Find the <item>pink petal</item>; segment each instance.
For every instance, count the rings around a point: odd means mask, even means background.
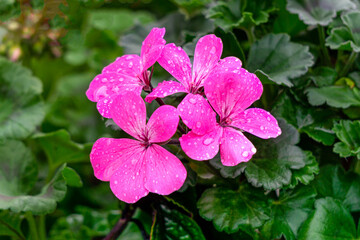
[[[194,55],[193,74],[193,80],[195,84],[199,87],[203,85],[203,81],[207,78],[208,75],[218,63],[222,54],[223,46],[221,39],[212,34],[203,37],[199,39],[196,46]]]
[[[164,142],[170,139],[175,133],[177,129],[179,118],[177,110],[175,107],[168,105],[164,105],[155,110],[155,111],[150,118],[147,125],[148,138],[149,142]]]
[[[160,146],[155,144],[148,147],[145,155],[146,163],[146,178],[145,185],[146,189],[152,192],[157,193],[163,195],[167,195],[181,188],[186,178],[187,174],[186,169],[178,158]]]
[[[122,129],[130,135],[140,140],[144,138],[145,129],[146,125],[146,107],[144,102],[142,98],[138,95],[132,92],[125,92],[125,93],[116,97],[113,102],[110,109],[110,113],[115,123]]]
[[[258,108],[250,108],[236,115],[233,119],[231,125],[248,132],[258,137],[265,139],[271,138],[275,138],[281,134],[281,130],[278,125],[277,120],[268,112],[262,109]]]
[[[139,155],[144,149],[140,144],[140,142],[135,140],[127,139],[99,138],[94,144],[91,151],[90,155],[90,159],[94,172],[95,177],[103,181],[109,181],[111,177],[120,167],[120,166],[126,164],[130,159]]]
[[[220,145],[220,150],[221,160],[224,166],[235,166],[241,162],[245,162],[249,161],[252,157],[252,155],[256,153],[256,149],[253,145],[241,132],[231,128],[225,127],[223,133]]]
[[[219,65],[219,67],[223,68],[226,71],[231,71],[237,69],[239,70],[242,66],[242,64],[241,60],[235,57],[230,56],[220,60]],[[227,69],[229,70],[226,70]]]
[[[220,140],[222,133],[222,127],[217,127],[212,131],[203,135],[197,135],[192,131],[188,133],[183,135],[179,138],[181,146],[184,152],[191,158],[195,160],[207,160],[211,159],[218,153]]]
[[[196,95],[189,93],[182,101],[178,106],[178,111],[184,123],[191,129],[194,134],[202,135],[214,129],[216,125],[216,113],[212,109],[208,102],[200,95]]]
[[[115,196],[122,201],[129,203],[133,203],[138,201],[141,198],[147,195],[150,192],[145,188],[146,174],[146,162],[144,157],[145,153],[145,147],[138,147],[143,151],[140,151],[135,155],[132,156],[127,159],[110,178],[110,187]]]
[[[142,44],[141,52],[142,66],[142,71],[146,70],[154,64],[160,56],[166,42],[163,38],[165,34],[165,28],[153,28],[146,38],[145,39]]]
[[[103,98],[102,98],[98,101],[96,106],[100,115],[104,117],[105,118],[112,118],[110,109],[112,105],[114,97],[115,99],[117,95],[111,95]]]
[[[230,72],[223,71],[221,68],[217,68],[207,79],[204,85],[204,90],[207,98],[212,106],[221,118],[225,118],[236,112],[241,112],[251,105],[255,101],[259,99],[262,93],[263,89],[261,82],[255,75],[242,68],[239,70],[234,70]]]
[[[141,74],[140,66],[141,58],[137,55],[123,55],[115,60],[114,62],[105,67],[102,71],[102,73],[109,73],[111,72],[120,73],[131,76],[136,77]]]
[[[86,93],[87,96],[90,101],[97,102],[101,99],[114,94],[118,94],[125,90],[131,90],[131,91],[136,89],[140,95],[142,87],[140,86],[141,82],[139,79],[132,76],[122,74],[114,73],[103,73],[96,76],[92,81]]]
[[[187,89],[191,80],[191,65],[190,60],[188,56],[184,50],[180,47],[178,47],[174,44],[173,43],[165,45],[164,49],[163,49],[161,57],[158,59],[158,63],[176,79],[182,83]]]
[[[182,84],[175,81],[164,81],[158,84],[158,85],[150,94],[146,96],[145,101],[149,102],[150,103],[157,98],[163,98],[170,95],[181,92],[188,92]]]

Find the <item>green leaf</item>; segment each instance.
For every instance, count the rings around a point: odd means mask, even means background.
[[[223,45],[223,49],[222,58],[228,57],[229,56],[233,56],[237,57],[241,60],[244,65],[245,61],[245,55],[242,48],[237,40],[235,35],[231,32],[225,32],[220,28],[216,28],[214,32],[216,36],[220,37],[222,39]]]
[[[8,236],[12,237],[16,239],[25,239],[21,230],[21,223],[23,219],[23,217],[19,214],[13,213],[9,211],[5,210],[7,211],[0,211],[0,236]]]
[[[316,1],[310,0],[287,0],[287,8],[290,13],[298,14],[300,19],[308,25],[316,25],[327,26],[332,20],[336,15],[337,12],[350,9],[355,8],[355,4],[350,0],[320,0]]]
[[[319,196],[324,197],[331,197],[337,199],[342,202],[343,206],[347,208],[351,211],[360,211],[360,176],[356,174],[351,172],[345,173],[343,169],[339,166],[328,165],[321,168],[318,176],[315,181],[315,185],[318,192]]]
[[[209,162],[211,165],[217,169],[220,169],[220,174],[225,178],[235,178],[241,175],[241,173],[243,173],[246,167],[246,163],[239,163],[238,165],[230,167],[228,166],[224,166],[221,162],[220,156],[218,155],[209,161]]]
[[[247,63],[247,69],[257,75],[263,83],[270,83],[274,82],[277,84],[283,84],[290,87],[294,85],[289,79],[301,76],[307,72],[308,68],[314,64],[313,56],[309,51],[309,47],[294,43],[290,41],[290,37],[286,34],[269,34],[257,41],[251,46]]]
[[[211,2],[211,0],[173,0],[174,2],[190,16],[195,14],[200,10],[205,7],[205,5]]]
[[[20,15],[21,11],[20,4],[21,3],[15,0],[3,0],[1,1],[0,10],[0,21],[6,21],[13,17]]]
[[[299,134],[297,130],[282,119],[279,120],[279,125],[282,130],[282,134],[275,139],[269,140],[254,141],[254,144],[257,148],[257,152],[250,161],[246,163],[245,174],[249,182],[256,187],[263,187],[268,190],[274,190],[290,183],[293,169],[300,169],[305,167],[306,155],[299,147],[295,146],[299,141]]]
[[[67,185],[73,187],[82,187],[83,185],[82,181],[80,177],[77,172],[73,169],[69,167],[65,167],[62,172],[62,176],[63,176],[65,180]]]
[[[224,187],[220,188],[213,188],[205,190],[203,193],[197,204],[200,216],[209,221],[213,221],[215,228],[219,231],[224,231],[228,233],[232,233],[236,232],[240,229],[251,227],[252,228],[256,228],[261,226],[265,220],[269,219],[269,212],[266,197],[262,191],[243,184],[239,189],[235,191]]]
[[[8,138],[19,139],[28,137],[42,121],[45,115],[43,102],[40,99],[40,95],[42,91],[42,84],[40,80],[34,77],[28,69],[18,64],[9,61],[3,58],[0,58],[0,106],[2,110],[0,114],[0,139]]]
[[[271,1],[263,1],[259,0],[247,1],[232,0],[228,1],[219,1],[212,7],[207,11],[207,17],[213,19],[214,19],[216,25],[222,28],[227,31],[231,30],[232,28],[236,28],[240,27],[249,28],[255,25],[259,25],[268,21],[269,17],[269,13],[275,10],[273,6]]]
[[[291,191],[284,191],[280,192],[280,199],[271,201],[271,211],[270,220],[265,223],[261,230],[261,232],[266,239],[281,239],[282,235],[287,240],[295,240],[300,238],[297,238],[297,233],[300,226],[307,218],[309,214],[313,209],[313,205],[315,200],[316,193],[315,189],[307,187],[301,187],[303,188],[298,188]]]
[[[331,131],[333,120],[333,114],[331,111],[305,106],[301,103],[297,102],[291,98],[287,93],[283,93],[278,99],[273,108],[272,112],[274,116],[282,118],[295,127],[301,132],[305,133],[311,138],[326,145],[332,145],[335,139],[335,136],[332,130]]]
[[[312,75],[310,77],[311,79],[317,86],[322,87],[332,85],[335,81],[337,77],[337,73],[335,69],[328,67],[319,67],[315,69]]]
[[[336,135],[341,141],[341,142],[336,143],[334,147],[334,152],[338,153],[341,157],[343,157],[356,156],[360,161],[360,121],[341,120],[341,121],[335,124],[333,129]]]
[[[291,181],[289,185],[290,188],[294,188],[300,182],[305,185],[307,185],[315,178],[315,174],[319,174],[319,165],[314,155],[309,151],[304,151],[306,156],[305,162],[306,166],[302,168],[297,170],[293,170],[292,173]]]
[[[306,221],[302,226],[299,233],[298,239],[319,239],[326,240],[335,239],[339,240],[356,239],[356,229],[354,221],[351,215],[346,208],[342,205],[340,201],[327,197],[329,198],[319,199],[315,202],[315,210]]]
[[[195,221],[191,218],[185,215],[174,209],[170,209],[164,205],[160,205],[154,221],[151,233],[151,239],[155,240],[170,239],[181,239],[188,240],[197,239],[201,240],[205,238],[200,228]]]
[[[13,195],[8,195],[10,194],[0,192],[0,209],[9,209],[14,212],[24,212],[29,211],[37,215],[50,213],[54,211],[56,207],[57,202],[63,199],[66,193],[67,188],[66,183],[62,175],[62,172],[66,165],[62,165],[57,172],[51,181],[46,185],[42,188],[41,192],[37,195],[27,195],[23,194]]]
[[[16,196],[28,193],[34,186],[37,178],[38,170],[37,165],[31,152],[22,142],[14,140],[8,140],[3,143],[0,143],[0,200],[2,196]]]
[[[72,141],[71,141],[69,133],[63,129],[54,132],[43,134],[45,133],[35,135],[34,139],[38,142],[45,152],[51,169],[55,169],[64,163],[89,162],[89,156],[91,149],[91,144],[78,144]]]
[[[338,108],[347,108],[351,106],[360,106],[360,90],[355,87],[352,89],[346,86],[326,86],[328,87],[314,88],[309,88],[305,90],[310,104],[314,106],[318,106],[326,103],[327,105]]]
[[[355,12],[350,12],[341,16],[342,21],[345,26],[338,27],[332,29],[330,34],[326,41],[326,45],[333,49],[352,51],[356,52],[360,52],[360,33],[358,30],[358,24],[360,21],[360,10]]]
[[[119,33],[124,32],[136,24],[134,23],[139,23],[144,24],[152,22],[155,18],[148,12],[135,11],[130,11],[126,9],[98,9],[89,12],[89,26],[93,27],[100,30],[110,30],[114,32]]]

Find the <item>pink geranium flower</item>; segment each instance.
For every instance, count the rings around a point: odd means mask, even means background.
[[[179,140],[182,148],[187,155],[193,159],[198,160],[205,160],[212,159],[218,152],[220,147],[220,154],[223,165],[228,166],[235,166],[241,162],[245,162],[251,159],[256,152],[256,148],[244,135],[241,130],[248,132],[256,136],[264,139],[277,137],[281,134],[281,130],[278,125],[277,120],[268,112],[262,109],[256,108],[247,109],[251,104],[260,98],[263,90],[262,84],[255,74],[250,73],[244,69],[236,69],[228,68],[225,63],[223,66],[217,68],[207,79],[204,85],[204,89],[208,102],[201,95],[194,95],[187,99],[191,103],[196,103],[196,107],[191,107],[187,109],[182,109],[186,106],[178,106],[179,111],[189,112],[199,114],[203,114],[203,118],[195,120],[190,117],[183,122],[193,130],[184,135]],[[212,109],[213,108],[219,116],[219,122],[216,121],[216,115]],[[200,132],[196,126],[204,126]]]
[[[141,97],[132,92],[128,92],[115,98],[110,108],[110,113],[113,119],[118,126],[137,140],[123,139],[102,138],[96,141],[92,149],[90,156],[91,163],[93,167],[95,176],[102,181],[110,181],[110,188],[117,198],[128,203],[133,203],[145,196],[150,192],[167,195],[179,189],[183,184],[186,178],[186,169],[178,158],[160,146],[160,144],[170,139],[176,131],[179,119],[176,108],[168,105],[164,105],[158,108],[152,115],[146,125],[146,109],[145,104]]]
[[[116,59],[116,61],[107,66],[103,69],[102,73],[96,76],[91,83],[86,93],[88,99],[94,102],[97,102],[97,109],[102,116],[108,118],[112,118],[110,112],[110,108],[115,97],[119,94],[125,91],[133,91],[139,95],[144,87],[150,87],[149,72],[146,70],[153,65],[160,56],[166,42],[163,38],[165,33],[165,28],[153,28],[142,44],[140,56],[136,55],[125,55]]]
[[[229,67],[236,69],[241,69],[241,61],[234,57],[230,57],[220,60],[223,48],[221,39],[212,34],[200,38],[196,46],[194,56],[193,69],[191,69],[191,65],[189,57],[181,47],[178,47],[173,43],[165,45],[161,56],[158,60],[158,63],[174,77],[180,82],[172,81],[164,81],[157,86],[145,99],[148,103],[157,98],[162,98],[177,93],[182,92],[189,93],[180,104],[178,110],[181,105],[183,110],[193,107],[193,103],[189,103],[189,99],[192,99],[194,95],[199,93],[201,88],[208,77],[219,64],[225,64]],[[178,112],[183,120],[189,113],[190,112]],[[196,120],[198,116],[192,115],[191,118]],[[190,121],[188,123],[190,128],[193,128]],[[200,131],[204,128],[200,126],[198,130]]]

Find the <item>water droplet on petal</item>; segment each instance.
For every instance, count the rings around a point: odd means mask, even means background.
[[[214,143],[214,139],[210,137],[208,138],[206,138],[203,142],[203,144],[207,146],[211,144],[213,141]]]
[[[244,151],[242,154],[243,157],[246,157],[250,154],[246,151]]]
[[[201,122],[197,122],[196,125],[197,128],[200,128],[201,126]]]
[[[193,104],[197,103],[196,102],[196,99],[192,98],[191,97],[188,101]]]
[[[251,150],[255,155],[256,152],[257,151],[255,147],[254,146]]]

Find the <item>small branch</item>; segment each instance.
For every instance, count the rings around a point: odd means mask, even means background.
[[[144,240],[148,240],[150,238],[148,234],[147,234],[145,229],[142,223],[137,219],[132,218],[130,221],[136,224],[140,231]]]
[[[127,204],[124,209],[122,215],[122,216],[110,232],[103,240],[113,240],[118,238],[127,225],[131,219],[136,209],[133,205]]]
[[[40,239],[38,234],[36,225],[34,217],[32,213],[31,212],[27,212],[26,211],[25,216],[28,222],[30,231],[31,239],[34,240],[38,240]]]
[[[318,31],[320,46],[321,50],[323,54],[324,59],[323,59],[325,64],[328,66],[332,65],[331,64],[331,61],[329,53],[325,45],[325,34],[324,27],[318,25]]]
[[[165,105],[165,102],[160,98],[156,98],[155,100],[157,101],[160,106]]]
[[[358,53],[354,52],[352,52],[345,66],[341,72],[339,73],[339,77],[343,77],[347,75],[348,72],[351,68],[358,55]]]
[[[179,145],[180,143],[178,139],[172,139],[165,144],[174,144]]]

